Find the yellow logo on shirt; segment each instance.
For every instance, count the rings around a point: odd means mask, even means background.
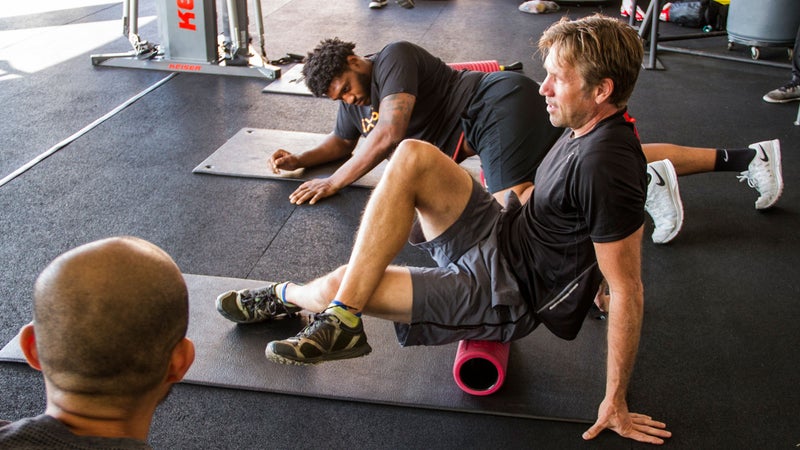
[[[362,133],[366,135],[375,127],[378,121],[379,117],[379,113],[376,111],[371,111],[371,115],[369,117],[365,117],[361,119]]]

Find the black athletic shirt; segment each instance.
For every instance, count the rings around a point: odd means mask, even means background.
[[[42,414],[38,416],[24,419],[9,423],[0,420],[0,448],[7,449],[70,449],[136,450],[147,450],[151,449],[150,445],[143,441],[127,438],[113,438],[77,435],[72,433],[66,426],[52,416]]]
[[[592,303],[601,279],[592,242],[602,243],[618,241],[630,235],[644,223],[644,204],[646,196],[646,160],[632,124],[628,123],[621,112],[602,121],[589,133],[578,138],[571,138],[572,130],[567,129],[542,162],[536,174],[534,194],[528,203],[507,215],[500,236],[500,245],[517,274],[523,296],[530,300],[535,312],[539,311],[547,302],[556,298],[577,280],[578,285],[565,300],[551,309],[546,308],[539,313],[540,319],[554,334],[565,339],[574,339]]]
[[[354,106],[340,101],[334,134],[344,139],[355,140],[362,136],[366,137],[378,121],[380,101],[389,95],[403,93],[414,95],[416,99],[406,136],[432,143],[451,156],[455,150],[461,133],[460,118],[484,74],[480,72],[453,69],[421,47],[404,41],[387,44],[381,51],[367,57],[373,62],[371,90],[371,106]]]

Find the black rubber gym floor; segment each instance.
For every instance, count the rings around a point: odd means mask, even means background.
[[[800,340],[798,206],[800,127],[793,126],[799,104],[773,105],[762,102],[761,95],[789,80],[789,69],[663,52],[658,54],[665,71],[643,71],[630,105],[643,141],[714,147],[742,147],[761,140],[781,138],[786,189],[776,208],[760,213],[752,207],[757,195],[731,173],[712,173],[680,178],[685,214],[684,230],[666,247],[644,241],[645,320],[639,356],[629,395],[630,408],[666,422],[675,435],[667,444],[673,448],[793,448],[800,444],[800,401],[798,367]],[[331,130],[336,105],[328,100],[260,92],[267,80],[183,73],[175,77],[0,188],[0,345],[7,343],[31,317],[30,293],[35,276],[55,255],[80,244],[110,235],[137,235],[168,250],[185,273],[241,278],[307,280],[346,262],[368,189],[350,188],[314,207],[289,205],[292,183],[191,174],[191,170],[244,126],[321,133]],[[157,412],[149,441],[159,448],[641,448],[608,432],[587,445],[580,437],[587,425],[310,398],[180,384]],[[163,72],[91,66],[89,54],[128,51],[129,45],[121,35],[121,3],[53,2],[53,11],[0,12],[0,88],[2,152],[0,177],[5,177],[167,75]],[[559,14],[524,15],[511,0],[418,0],[416,9],[406,10],[391,2],[384,10],[368,11],[366,0],[284,0],[264,6],[267,51],[271,58],[308,51],[322,38],[337,36],[357,43],[356,52],[365,55],[398,38],[419,43],[446,61],[500,60],[501,65],[522,60],[525,73],[541,82],[545,75],[532,44],[547,26],[565,14],[573,18],[600,12],[618,17],[620,2],[563,7]],[[40,374],[20,363],[0,363],[0,417],[11,420],[42,413],[46,399]],[[425,256],[407,248],[397,260],[412,264],[429,264]],[[154,20],[139,30],[144,39],[159,42]],[[686,44],[718,51],[726,42],[710,39]],[[142,18],[155,15],[154,1],[141,2]],[[782,51],[767,51],[761,56],[785,63]],[[665,34],[685,31],[665,24]],[[425,373],[407,383],[425,383]],[[732,51],[748,59],[746,48]]]

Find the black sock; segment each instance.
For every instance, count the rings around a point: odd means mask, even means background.
[[[751,148],[746,148],[742,149],[717,149],[714,171],[734,171],[739,172],[747,170],[750,163],[756,155],[756,151]]]

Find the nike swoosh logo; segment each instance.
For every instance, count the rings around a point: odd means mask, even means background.
[[[762,161],[767,162],[769,161],[769,158],[764,150],[762,146],[759,145],[759,148],[761,151],[762,156],[760,158]]]
[[[723,150],[723,162],[728,162],[729,158],[729,155],[727,150]]]
[[[653,172],[654,172],[657,178],[656,183],[657,186],[663,186],[665,185],[665,181],[664,180],[658,172],[654,170]]]

